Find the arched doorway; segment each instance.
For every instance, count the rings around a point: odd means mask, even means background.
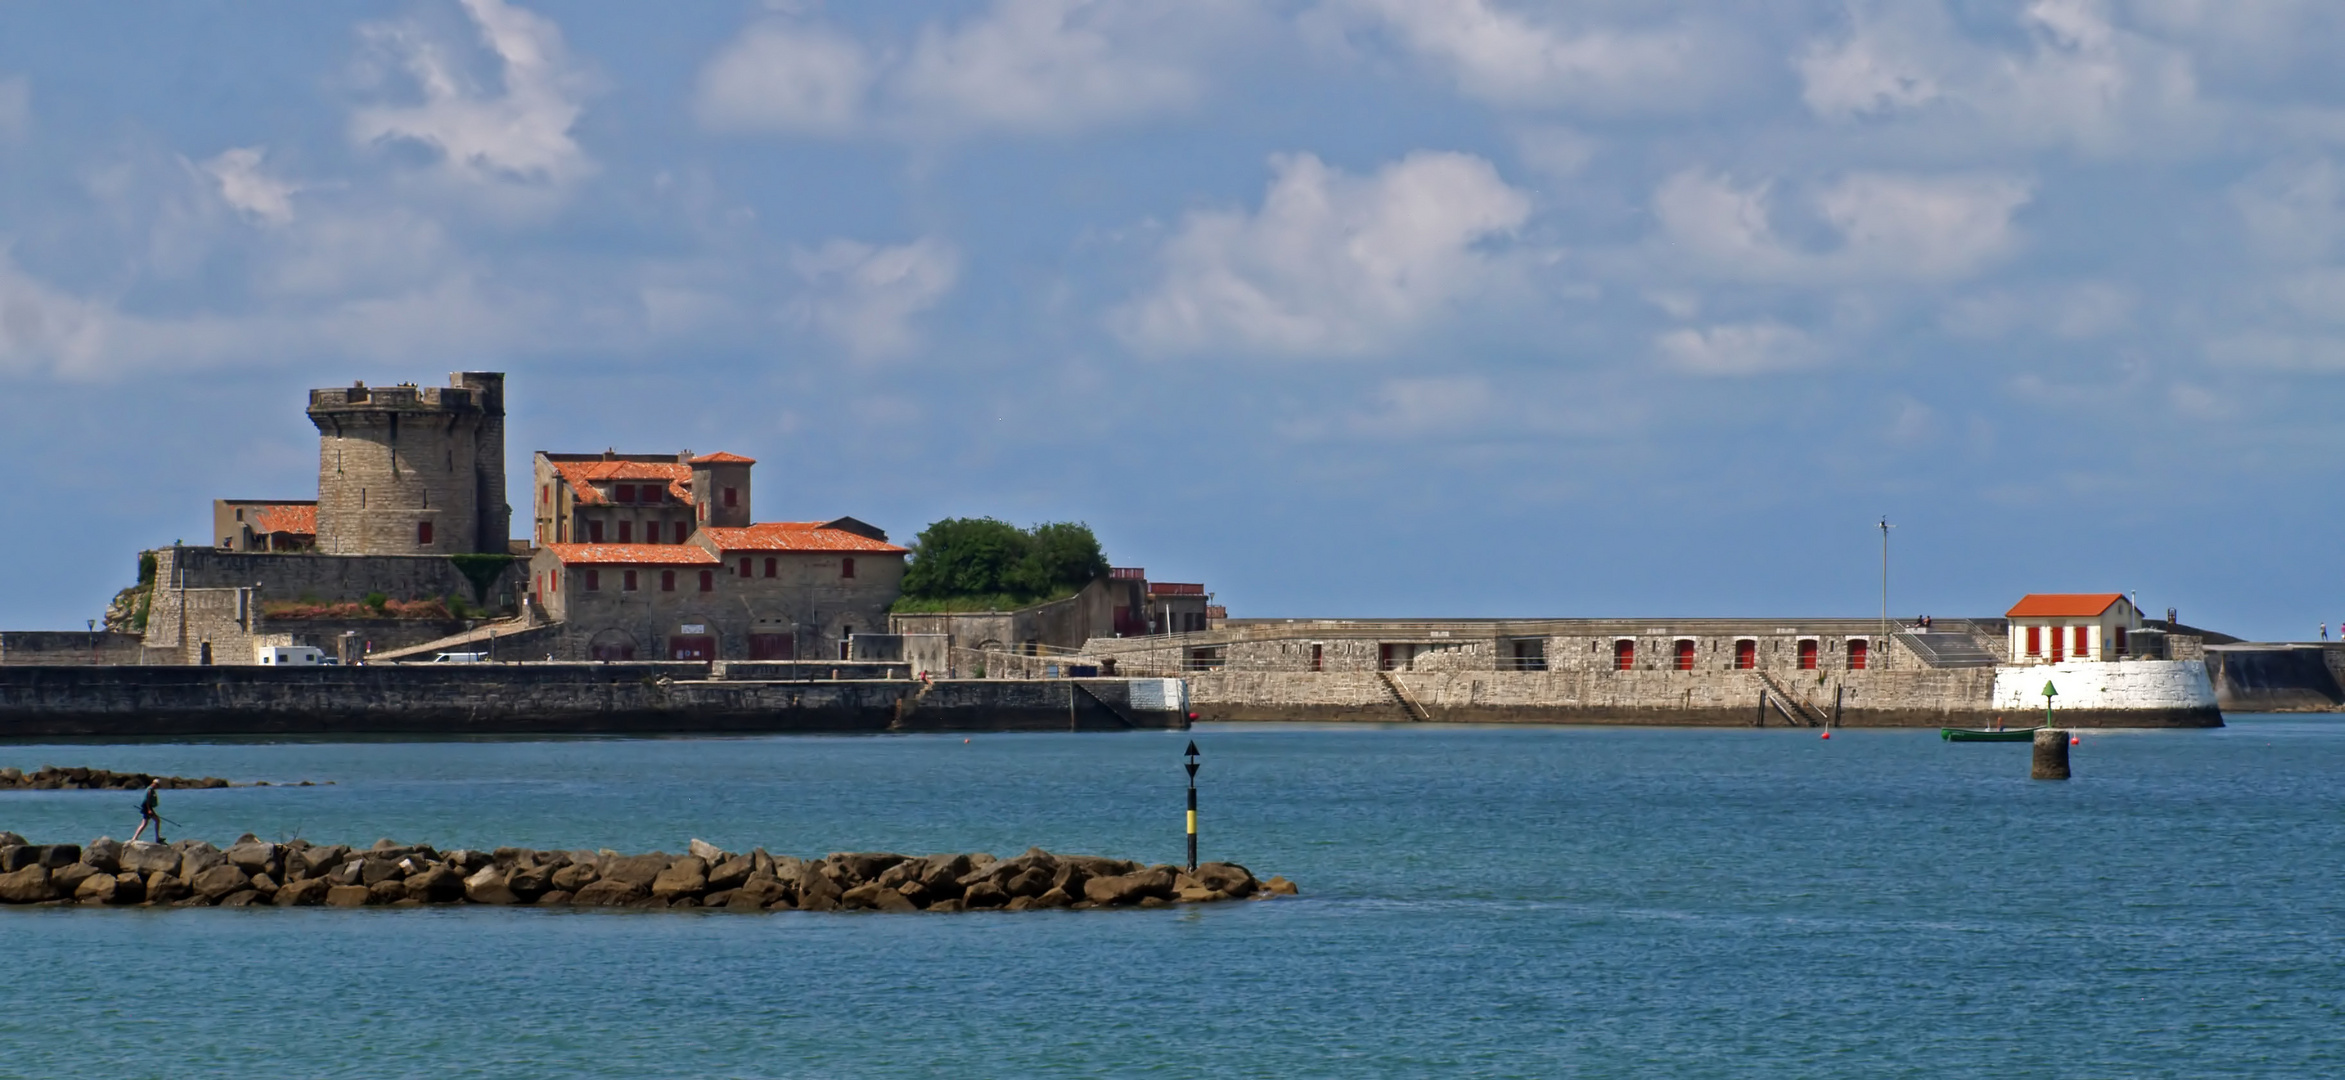
[[[590,659],[601,662],[619,662],[636,660],[637,644],[635,637],[625,629],[607,628],[595,634],[589,643]]]

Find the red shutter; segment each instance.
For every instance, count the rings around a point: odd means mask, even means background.
[[[1869,641],[1862,639],[1853,639],[1848,642],[1848,665],[1850,670],[1866,670],[1869,660]]]
[[[852,557],[842,558],[841,567],[841,578],[853,578],[856,576],[855,571],[855,561]]]
[[[430,546],[433,542],[433,523],[429,521],[424,521],[418,523],[417,534],[418,538],[417,542],[419,546]]]
[[[1812,638],[1798,642],[1798,665],[1801,670],[1815,670],[1818,665],[1818,642]]]
[[[1756,640],[1745,639],[1736,641],[1735,650],[1735,667],[1740,670],[1750,670],[1755,668]]]
[[[1616,641],[1615,647],[1615,670],[1631,670],[1634,664],[1635,644],[1633,640],[1624,639]]]
[[[713,592],[713,571],[703,569],[699,574],[700,592]]]
[[[1695,664],[1695,643],[1690,640],[1680,640],[1675,643],[1675,664],[1676,670],[1685,671],[1693,671]]]
[[[675,572],[671,570],[662,570],[661,575],[661,591],[671,592],[675,590]]]
[[[773,578],[777,576],[777,571],[778,559],[771,557],[767,557],[764,563],[764,576],[768,578]]]
[[[674,544],[683,544],[687,542],[689,533],[686,523],[680,521],[674,523],[672,528],[673,540]]]
[[[2040,656],[2042,652],[2040,627],[2031,626],[2026,628],[2025,643],[2026,656]]]
[[[738,575],[744,578],[748,578],[752,576],[752,560],[748,557],[741,557],[739,564]]]

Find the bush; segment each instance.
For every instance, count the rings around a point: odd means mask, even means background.
[[[903,583],[904,597],[914,601],[940,602],[978,598],[1006,599],[1016,606],[1071,593],[1108,573],[1108,563],[1093,532],[1082,523],[1045,523],[1025,530],[993,518],[954,518],[931,523],[915,540]]]
[[[362,606],[372,610],[379,615],[386,609],[390,601],[386,593],[378,592],[371,592],[364,597],[361,602]]]

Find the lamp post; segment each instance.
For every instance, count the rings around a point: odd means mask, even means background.
[[[1883,649],[1882,661],[1885,670],[1893,662],[1894,648],[1890,639],[1888,615],[1889,531],[1893,527],[1883,516],[1879,523],[1882,539],[1882,583],[1881,634]]]
[[[1192,739],[1184,752],[1186,770],[1188,775],[1186,827],[1187,854],[1186,867],[1193,874],[1197,867],[1197,805],[1196,776],[1199,766],[1199,751]]]

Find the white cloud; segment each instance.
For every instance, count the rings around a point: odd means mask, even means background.
[[[269,175],[260,168],[266,152],[262,147],[232,148],[200,164],[200,168],[217,184],[220,195],[231,207],[250,218],[267,224],[282,225],[292,221],[294,214],[291,198],[301,188],[293,183]]]
[[[1659,29],[1592,26],[1569,28],[1536,20],[1488,0],[1327,0],[1307,18],[1345,29],[1370,28],[1390,32],[1404,49],[1444,72],[1465,95],[1500,105],[1531,108],[1678,109],[1709,99],[1742,64],[1730,35],[1712,31],[1701,23],[1677,18]]]
[[[2316,262],[2328,258],[2345,228],[2345,184],[2331,160],[2277,162],[2231,188],[2230,199],[2257,250],[2271,258],[2286,263]]]
[[[859,42],[824,28],[777,22],[752,26],[714,58],[702,72],[695,108],[702,125],[714,130],[836,133],[853,131],[862,119],[874,79],[873,60]]]
[[[753,24],[714,57],[702,73],[695,109],[702,125],[714,130],[934,138],[988,131],[1058,134],[1090,129],[1187,107],[1200,98],[1205,84],[1195,65],[1206,44],[1243,17],[1230,0],[1203,0],[1177,9],[1127,0],[996,0],[987,10],[956,23],[926,22],[909,45],[898,49],[860,41],[824,24],[799,18],[773,18]]]
[[[1813,194],[1806,207],[1838,238],[1837,246],[1815,251],[1792,244],[1777,232],[1768,184],[1739,188],[1729,177],[1690,170],[1668,178],[1655,193],[1654,209],[1673,252],[1690,257],[1698,269],[1731,277],[1770,281],[1942,280],[1970,275],[2016,249],[2020,238],[2011,218],[2032,197],[2032,184],[2014,177],[1992,174],[1933,176],[1856,172]]]
[[[462,0],[498,70],[497,87],[477,85],[448,45],[413,27],[373,24],[364,29],[369,38],[399,61],[423,98],[421,104],[362,108],[353,115],[350,132],[358,143],[413,142],[437,152],[447,173],[471,185],[529,185],[560,189],[594,172],[594,164],[570,133],[583,110],[585,79],[568,58],[559,29],[549,19],[495,0]]]
[[[1668,366],[1695,374],[1715,376],[1747,376],[1799,369],[1814,365],[1822,359],[1822,351],[1808,333],[1767,319],[1748,323],[1722,324],[1704,328],[1683,328],[1662,333],[1655,341],[1657,353]]]
[[[1843,38],[1815,41],[1797,62],[1806,103],[1814,114],[1834,120],[1926,121],[1962,131],[1961,147],[2003,144],[2068,144],[2098,153],[2143,152],[2167,156],[2213,136],[2216,113],[2202,100],[2194,62],[2187,50],[2120,25],[2104,0],[2030,0],[2017,19],[2025,43],[2001,48],[1963,35],[1940,0],[1902,0],[1896,3],[1852,3],[1850,29]]]
[[[1432,321],[1494,280],[1494,260],[1480,245],[1518,229],[1530,215],[1529,197],[1505,183],[1486,160],[1465,154],[1419,151],[1364,178],[1347,176],[1308,154],[1273,158],[1274,177],[1258,212],[1214,211],[1191,214],[1162,250],[1163,277],[1154,289],[1117,312],[1111,322],[1126,340],[1147,351],[1182,352],[1225,346],[1298,354],[1358,354],[1394,345],[1394,336]]]
[[[29,132],[32,124],[30,81],[26,76],[0,78],[0,138],[8,139],[21,138]]]
[[[954,246],[931,237],[902,245],[881,247],[851,240],[834,240],[814,251],[801,251],[793,256],[792,265],[809,289],[790,305],[790,314],[801,323],[840,341],[857,354],[869,357],[902,354],[919,342],[911,320],[940,302],[958,282],[960,257]]]

